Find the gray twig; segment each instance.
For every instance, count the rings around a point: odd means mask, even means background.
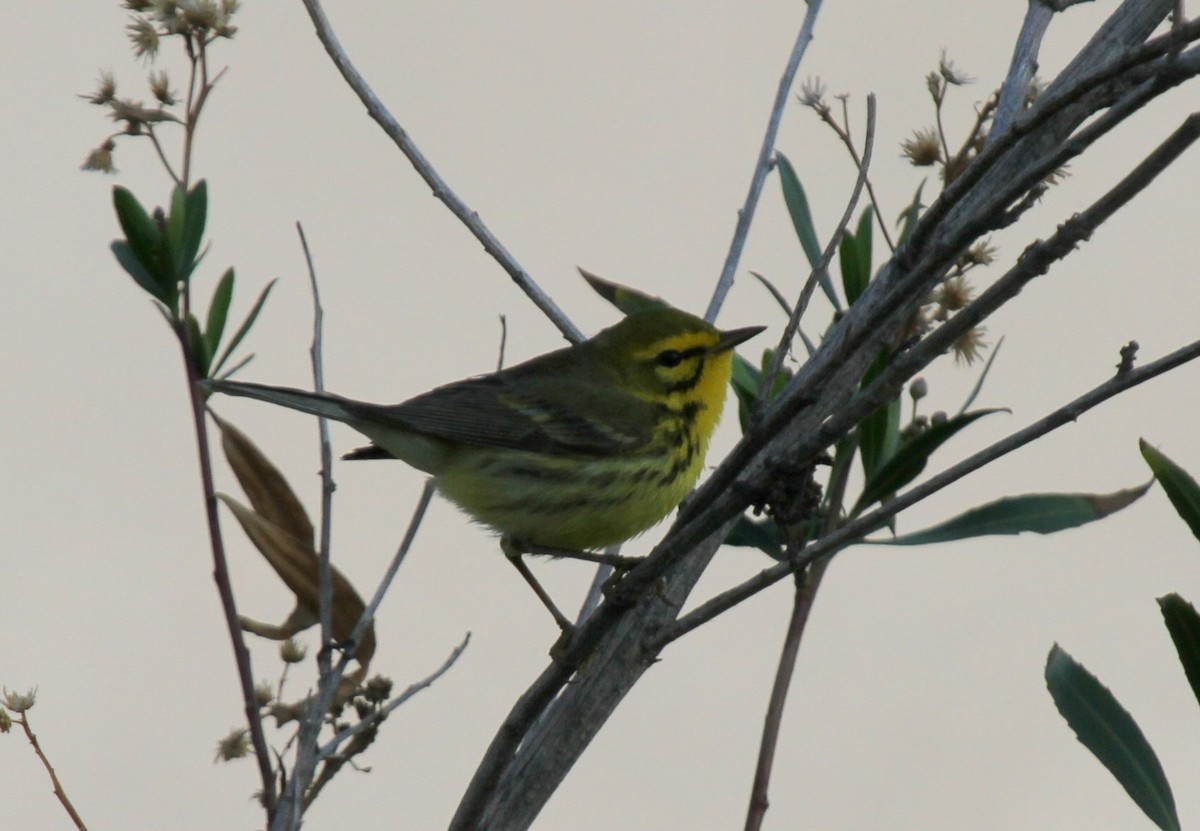
[[[580,342],[585,338],[564,313],[523,268],[480,218],[449,186],[379,98],[354,65],[337,38],[318,0],[303,0],[320,40],[343,77],[374,119],[402,152],[439,200],[459,219],[534,303],[560,330],[570,342]]]
[[[775,142],[783,110],[797,70],[812,35],[823,0],[807,0],[807,11],[781,78],[757,158],[746,200],[739,212],[734,234],[727,257],[704,318],[711,322],[715,320],[721,306],[733,283],[734,277],[764,183],[773,161]]]

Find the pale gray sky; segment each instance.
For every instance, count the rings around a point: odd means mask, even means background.
[[[214,742],[241,721],[234,670],[213,584],[179,359],[160,317],[111,259],[111,186],[118,181],[153,203],[169,192],[148,146],[122,141],[114,179],[76,169],[109,126],[78,97],[110,66],[124,94],[142,95],[144,68],[130,57],[117,2],[41,11],[23,4],[0,4],[7,45],[0,53],[0,145],[4,150],[0,257],[6,268],[0,377],[10,416],[0,438],[0,546],[6,590],[0,609],[0,685],[41,690],[32,718],[58,772],[91,828],[258,828],[252,764],[212,765]],[[834,562],[803,646],[780,747],[767,828],[1143,828],[1149,823],[1059,718],[1041,680],[1044,657],[1055,640],[1100,676],[1136,715],[1175,787],[1184,824],[1195,824],[1199,718],[1153,598],[1173,590],[1200,599],[1197,544],[1157,490],[1121,516],[1059,537],[990,540],[916,550],[852,549]],[[353,58],[445,176],[586,332],[611,324],[616,315],[577,279],[576,264],[702,311],[723,259],[779,75],[804,10],[802,3],[515,3],[331,4],[328,11]],[[229,66],[201,126],[198,171],[209,180],[211,249],[197,284],[203,296],[226,265],[238,269],[237,315],[269,278],[281,280],[247,347],[258,354],[244,379],[308,385],[309,295],[293,222],[304,221],[323,283],[328,387],[353,397],[391,401],[494,366],[501,314],[507,315],[510,362],[558,346],[556,333],[429,193],[334,73],[299,3],[248,3],[236,38],[214,50],[215,64]],[[371,774],[342,773],[312,813],[309,827],[443,827],[503,714],[544,665],[557,630],[486,534],[437,501],[381,614],[375,667],[402,686],[431,672],[469,629],[473,643],[451,673],[396,714],[366,758]],[[536,829],[741,828],[766,699],[791,601],[783,584],[671,647],[626,701],[546,809]],[[1009,407],[946,448],[945,463],[1026,424],[1110,375],[1121,343],[1137,338],[1146,361],[1195,338],[1195,212],[1200,166],[1194,151],[1070,258],[989,323],[989,339],[1007,338],[979,405]],[[856,126],[869,91],[880,101],[874,180],[890,220],[907,204],[922,175],[899,160],[899,142],[933,118],[923,80],[943,49],[979,83],[951,94],[947,126],[959,130],[1002,74],[1026,4],[1011,0],[952,5],[829,0],[800,73],[848,94]],[[900,527],[912,530],[1007,493],[1116,490],[1149,478],[1135,445],[1140,435],[1198,471],[1196,367],[1145,386],[920,507]],[[403,531],[422,480],[401,464],[339,466],[334,557],[364,593],[370,591]],[[1196,97],[1184,90],[1104,142],[1001,246],[993,273],[1112,183],[1117,170],[1168,134]],[[777,309],[745,271],[756,269],[792,293],[807,270],[772,178],[722,324],[783,323]],[[793,102],[778,145],[798,167],[824,234],[840,214],[855,172],[831,133]],[[316,506],[315,428],[310,418],[230,400],[220,410],[257,438]],[[0,736],[0,825],[18,830],[68,827],[24,739]],[[283,617],[289,598],[227,521],[239,607],[252,617]],[[1052,76],[1116,4],[1108,0],[1073,8],[1049,31],[1041,65]],[[696,592],[700,599],[767,565],[760,554],[726,548]],[[580,563],[534,564],[562,605],[573,609],[592,573]],[[932,405],[956,410],[976,374],[946,365],[929,372]],[[274,677],[273,648],[255,649],[257,675]],[[731,417],[709,461],[734,441]],[[335,450],[353,447],[356,436],[336,429]],[[655,531],[627,548],[644,554]]]

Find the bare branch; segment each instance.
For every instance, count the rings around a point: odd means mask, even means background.
[[[381,709],[374,712],[337,734],[319,750],[320,758],[328,758],[337,752],[339,747],[351,738],[377,726],[393,712],[418,693],[431,686],[455,664],[469,643],[471,635],[468,631],[461,643],[455,648],[441,666],[425,678],[413,683]]]
[[[807,11],[781,78],[755,166],[746,200],[739,212],[734,234],[727,257],[704,318],[712,323],[715,319],[731,286],[767,174],[772,164],[776,137],[783,110],[797,70],[809,42],[823,0],[807,0]]]
[[[367,109],[368,113],[394,142],[440,201],[459,219],[534,303],[560,330],[569,341],[575,343],[584,340],[583,335],[570,321],[565,314],[520,265],[473,210],[453,191],[378,97],[350,60],[336,36],[318,0],[303,0],[322,43],[345,80]]]

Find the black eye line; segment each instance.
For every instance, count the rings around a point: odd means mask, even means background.
[[[665,350],[659,353],[655,357],[655,362],[664,367],[673,368],[680,365],[687,359],[705,354],[708,350],[704,347],[693,347],[683,351],[673,350]]]

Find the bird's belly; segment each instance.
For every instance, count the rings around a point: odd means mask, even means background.
[[[633,457],[610,459],[553,457],[540,454],[477,449],[445,467],[435,479],[440,492],[479,522],[512,539],[542,546],[573,550],[597,549],[620,543],[647,530],[673,510],[694,485],[702,465],[698,453],[684,465],[672,464],[656,457]]]

